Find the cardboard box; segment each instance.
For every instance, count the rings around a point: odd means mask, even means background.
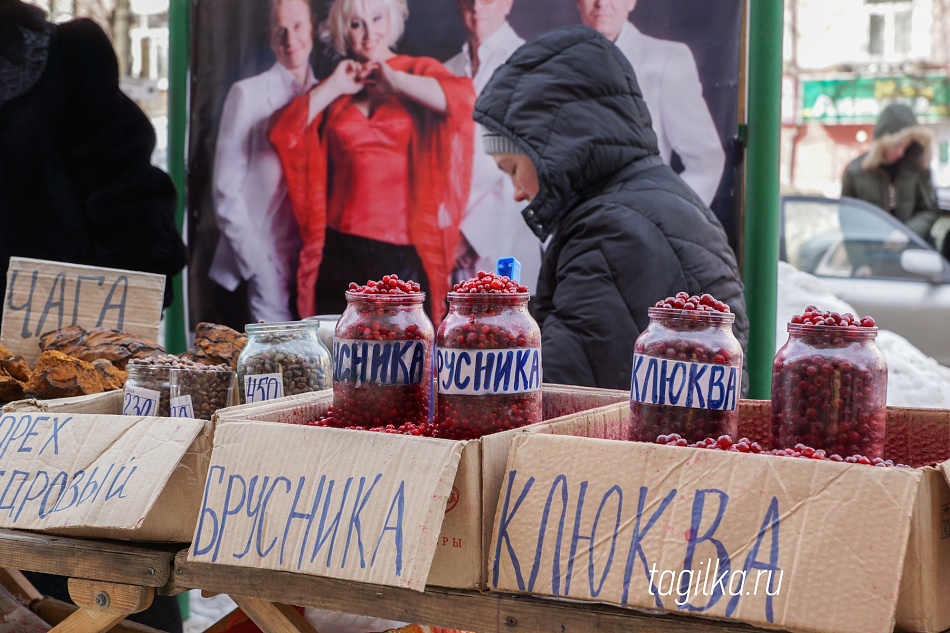
[[[516,429],[467,442],[399,437],[395,444],[377,445],[363,476],[375,479],[374,460],[404,459],[395,470],[383,471],[384,479],[404,471],[409,474],[422,463],[432,472],[447,468],[440,476],[449,481],[440,500],[442,511],[427,527],[439,536],[428,549],[415,551],[412,555],[431,560],[431,566],[425,565],[427,575],[412,580],[412,587],[419,588],[425,584],[459,588],[484,588],[487,570],[485,552],[489,543],[497,501],[511,437],[526,430]],[[604,433],[615,425],[609,421],[622,420],[629,405],[629,392],[546,385],[543,391],[544,422],[534,426],[540,427],[561,421],[581,434]],[[250,420],[302,424],[323,414],[332,402],[332,392],[326,391],[220,410],[214,418],[218,435],[229,424]],[[332,451],[356,451],[364,436],[376,437],[380,434],[337,430],[329,435],[326,428],[307,428],[300,437],[279,429],[270,431],[279,443],[313,441]],[[294,461],[271,448],[274,458],[262,451],[242,454],[219,452],[216,436],[211,473],[240,471],[242,464],[251,464],[240,477],[246,481],[256,472],[267,475],[272,460]],[[243,540],[237,552],[232,553],[230,563],[288,570],[286,561],[278,561],[244,552],[243,542],[250,538],[246,531],[259,529],[245,513],[241,516]],[[228,505],[224,504],[225,484],[213,480],[206,494],[207,517],[218,519]],[[430,463],[433,443],[458,449],[457,461]],[[209,560],[210,552],[195,555],[206,547],[210,532],[199,533],[203,526],[207,531],[214,522],[199,526],[192,552],[195,560]],[[295,571],[355,579],[348,570],[310,567],[301,564]],[[389,511],[384,504],[380,507],[367,506],[361,517]],[[405,579],[373,577],[373,581],[404,586]],[[248,441],[255,441],[257,428],[245,427],[242,432]],[[419,512],[428,512],[427,506],[419,501]],[[398,451],[399,457],[392,457],[385,451]],[[232,525],[239,519],[229,516]],[[318,461],[329,457],[315,456]],[[225,470],[214,470],[220,464]]]
[[[211,451],[211,423],[195,419],[141,417],[75,412],[79,410],[121,408],[122,392],[112,392],[91,397],[53,401],[22,401],[6,407],[0,418],[0,527],[36,530],[66,535],[155,542],[189,542],[194,532]]]
[[[55,399],[26,399],[5,404],[0,410],[5,413],[37,411],[42,412],[63,412],[81,414],[96,414],[121,415],[124,393],[121,389],[93,394]]]
[[[490,549],[490,588],[508,592],[521,592],[736,619],[758,625],[798,631],[855,632],[902,630],[932,633],[950,628],[950,485],[950,462],[913,469],[887,468],[580,438],[575,428],[560,423],[514,436]],[[915,466],[950,457],[950,411],[889,408],[885,456]],[[740,405],[740,434],[758,442],[768,439],[769,402],[744,400]],[[728,566],[727,586],[715,583]]]

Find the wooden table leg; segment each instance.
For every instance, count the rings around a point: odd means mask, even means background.
[[[154,596],[154,587],[142,587],[70,578],[68,582],[70,597],[81,608],[50,630],[56,633],[100,633],[109,629],[128,615],[144,610],[151,604]]]
[[[230,596],[234,601],[251,620],[265,633],[318,633],[293,606],[242,596]]]

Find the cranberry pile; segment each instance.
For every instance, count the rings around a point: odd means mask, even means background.
[[[856,454],[843,458],[838,453],[828,454],[823,449],[816,449],[800,443],[791,448],[766,450],[757,442],[752,442],[745,436],[734,443],[729,435],[723,435],[715,439],[708,437],[703,440],[692,443],[678,434],[658,435],[654,443],[670,446],[686,447],[768,455],[784,457],[790,457],[860,464],[881,467],[893,467],[910,468],[910,466],[883,459],[879,457],[870,458],[864,455]]]
[[[450,310],[437,335],[437,346],[442,350],[484,350],[488,353],[520,348],[540,348],[540,328],[527,312],[526,307],[528,289],[506,277],[480,270],[477,276],[455,285],[454,292],[449,294]],[[441,383],[437,404],[437,419],[440,426],[440,436],[447,439],[468,440],[542,421],[540,381],[537,390],[524,393],[471,395],[443,393]],[[491,374],[485,374],[486,382]]]
[[[873,341],[876,331],[873,318],[822,311],[810,305],[803,315],[794,316],[789,325],[789,341],[776,355],[773,364],[772,387],[772,447],[785,447],[803,444],[841,455],[859,454],[877,458],[883,455],[886,411],[886,366]]]
[[[812,305],[806,307],[803,314],[793,316],[789,323],[796,324],[847,327],[875,327],[874,317],[866,316],[860,319],[850,313],[840,314],[836,312],[822,311]]]
[[[714,311],[724,313],[729,313],[730,309],[728,305],[721,301],[717,300],[711,295],[707,293],[700,296],[694,295],[690,296],[687,292],[679,292],[674,296],[658,301],[654,305],[658,308],[663,308],[706,311]]]
[[[737,401],[740,390],[742,353],[740,345],[732,333],[731,326],[732,315],[728,305],[708,294],[692,296],[684,291],[658,302],[650,310],[651,324],[635,342],[635,356],[737,368],[738,375],[734,387]],[[630,439],[636,441],[650,441],[659,434],[679,433],[694,442],[707,437],[736,433],[738,426],[738,409],[716,410],[639,402],[632,398],[631,403],[632,423],[630,429]],[[634,362],[650,362],[638,357]]]
[[[434,437],[439,437],[438,429],[436,425],[425,422],[418,424],[411,422],[407,422],[397,427],[391,423],[384,426],[364,426],[354,425],[348,426],[344,425],[338,420],[333,418],[333,409],[332,405],[324,415],[312,421],[308,422],[308,426],[339,428],[376,432],[417,436]]]
[[[528,293],[528,288],[518,283],[506,276],[501,276],[493,272],[479,271],[476,276],[454,285],[453,291],[457,293]]]
[[[359,285],[354,282],[349,283],[348,291],[363,294],[413,294],[422,292],[420,284],[414,281],[406,281],[399,279],[398,275],[392,274],[383,276],[381,280],[376,281],[370,280],[364,285]]]
[[[407,424],[421,425],[429,423],[429,395],[431,380],[431,344],[433,337],[433,328],[422,308],[423,295],[417,282],[400,280],[397,275],[393,274],[360,286],[351,282],[347,308],[337,325],[334,348],[352,341],[395,342],[422,341],[424,345],[424,364],[419,382],[406,384],[379,383],[334,377],[333,385],[335,417],[344,428],[356,426],[370,428],[390,425],[398,429]],[[406,355],[407,363],[412,356],[411,349]]]

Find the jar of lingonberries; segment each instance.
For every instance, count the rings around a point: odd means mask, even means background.
[[[364,287],[351,283],[346,295],[347,305],[335,328],[333,347],[333,418],[342,426],[378,427],[391,424],[398,428],[409,422],[419,425],[431,422],[430,396],[434,326],[422,308],[425,296],[416,282],[399,280],[395,275],[386,275],[379,281],[370,281]]]
[[[631,422],[629,440],[654,442],[658,436],[676,433],[691,443],[723,435],[738,436],[738,402],[741,391],[742,363],[742,347],[731,330],[735,316],[726,305],[707,294],[691,297],[684,292],[657,303],[648,310],[650,324],[635,341],[631,391]]]
[[[436,341],[435,373],[437,396],[437,422],[441,438],[466,440],[538,422],[542,419],[542,378],[540,328],[527,311],[529,291],[506,277],[480,271],[478,276],[456,285],[454,292],[448,293],[449,311],[439,329]]]
[[[330,352],[318,337],[319,322],[313,321],[246,324],[248,339],[237,360],[237,378],[241,403],[259,402],[296,394],[328,389],[331,385],[330,368]]]
[[[849,314],[827,313],[810,306],[802,316],[796,315],[787,326],[788,340],[776,355],[773,364],[771,399],[772,449],[790,448],[800,443],[843,457],[862,455],[870,459],[883,457],[886,414],[887,370],[885,360],[875,342],[877,330],[871,317],[858,319]]]

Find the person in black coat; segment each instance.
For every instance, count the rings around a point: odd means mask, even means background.
[[[172,303],[171,278],[186,264],[186,249],[173,221],[177,195],[169,176],[149,162],[155,143],[155,133],[146,115],[119,90],[117,60],[107,35],[93,22],[85,18],[56,26],[46,21],[42,11],[17,0],[0,0],[0,297],[5,297],[6,271],[11,255],[156,273],[167,275],[165,305]]]
[[[738,266],[721,224],[697,196],[660,158],[650,117],[631,65],[619,50],[595,30],[579,25],[552,30],[518,49],[494,75],[476,102],[474,119],[483,126],[485,149],[513,179],[516,200],[532,200],[521,215],[541,240],[551,238],[544,255],[533,311],[542,329],[543,373],[546,382],[621,389],[630,389],[634,341],[649,323],[648,310],[655,302],[682,291],[697,295],[707,293],[728,304],[735,314],[734,331],[745,351],[748,335],[748,322]]]
[[[16,0],[0,0],[0,268],[0,297],[6,297],[6,269],[11,255],[172,275],[180,272],[186,261],[185,246],[173,222],[177,195],[169,176],[149,163],[155,143],[155,133],[145,114],[119,90],[117,60],[106,34],[91,20],[78,20],[57,26],[47,22],[41,10]],[[176,597],[156,596],[151,607],[128,618],[170,633],[182,632],[182,620]],[[27,576],[42,593],[69,602],[66,577],[28,572]],[[165,306],[172,302],[172,283],[166,279]]]

